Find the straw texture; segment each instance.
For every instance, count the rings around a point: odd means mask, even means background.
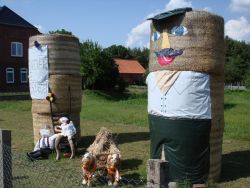
[[[117,146],[113,139],[112,134],[107,128],[103,127],[102,127],[97,135],[95,140],[87,149],[87,151],[97,156],[97,166],[98,168],[102,168],[105,167],[106,162],[108,154],[120,154],[120,151]]]
[[[82,93],[81,80],[81,76],[77,75],[50,75],[49,80],[49,86],[51,90],[51,92],[55,94],[56,101],[52,104],[52,111],[55,112],[69,112],[67,113],[74,112],[80,112],[81,110]],[[32,100],[32,112],[41,114],[44,113],[50,113],[50,106],[49,101],[45,100]]]
[[[161,37],[156,41],[150,41],[150,56],[149,69],[152,73],[152,71],[163,70],[196,71],[212,73],[221,73],[223,69],[224,55],[224,21],[222,17],[209,13],[205,11],[191,11],[182,16],[174,16],[164,21],[154,22],[151,25],[151,37],[153,32],[157,31],[161,33]],[[163,32],[167,32],[169,40],[170,47],[174,49],[184,49],[183,54],[176,57],[174,61],[171,64],[162,66],[158,64],[157,59],[155,52],[161,50]],[[181,36],[177,36],[169,33],[174,26],[178,26],[180,25],[186,27],[189,32],[185,35]]]
[[[49,73],[50,75],[54,74],[73,75],[80,75],[80,60],[79,41],[77,37],[66,35],[52,34],[54,35],[38,35],[30,37],[29,42],[29,46],[33,48],[35,40],[36,41],[42,45],[48,45],[48,49],[49,69]]]
[[[224,124],[224,76],[222,75],[213,75],[215,74],[211,75],[211,84],[210,88],[211,92],[211,97],[212,105],[211,103],[212,115],[212,123],[210,135],[210,160],[209,179],[211,180],[218,181],[221,173],[222,147],[223,138]]]
[[[67,100],[64,98],[57,98],[55,102],[53,103],[52,104],[52,112],[62,113],[79,112],[81,111],[81,98],[71,98],[71,106],[68,98]],[[45,114],[49,114],[50,112],[50,106],[49,101],[45,100],[32,100],[32,112],[34,113]]]

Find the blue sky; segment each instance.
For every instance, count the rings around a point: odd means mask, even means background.
[[[132,47],[139,47],[148,46],[149,42],[149,25],[150,21],[145,21],[148,16],[176,8],[190,6],[194,9],[205,10],[215,13],[224,17],[225,21],[225,33],[236,40],[244,40],[250,43],[250,0],[0,0],[0,6],[7,6],[32,24],[39,28],[41,32],[46,33],[49,31],[63,28],[70,31],[80,39],[80,41],[91,39],[97,42],[103,47],[107,47],[114,44]]]

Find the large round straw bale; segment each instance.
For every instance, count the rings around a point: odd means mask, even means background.
[[[82,79],[80,75],[50,75],[49,80],[49,85],[51,92],[55,94],[56,98],[63,98],[67,99],[69,97],[76,98],[80,98],[81,100],[82,94]]]
[[[49,74],[60,74],[79,75],[80,73],[80,59],[79,42],[78,38],[69,35],[51,34],[49,35],[38,35],[30,37],[29,42],[29,47],[33,47],[35,41],[42,45],[47,45],[48,47],[48,52],[49,70]]]
[[[212,122],[210,136],[210,160],[209,179],[212,180],[216,181],[219,179],[221,172],[222,149],[223,134],[224,128],[224,79],[223,75],[211,75],[211,82],[210,86],[211,92],[211,98]]]
[[[66,98],[57,98],[55,102],[52,103],[52,112],[62,113],[79,112],[81,111],[81,98],[70,98],[72,99]],[[47,114],[51,112],[50,108],[50,104],[49,101],[45,100],[32,100],[32,112],[35,113],[43,114]]]
[[[55,112],[80,112],[81,110],[82,93],[81,80],[81,76],[79,75],[50,75],[49,80],[49,86],[52,93],[54,93],[56,99],[54,103],[52,103],[52,111]],[[50,106],[49,101],[45,100],[32,100],[32,112],[37,113],[50,113]]]
[[[151,25],[151,37],[153,34],[153,32],[157,31],[161,33],[160,38],[156,41],[150,41],[150,56],[149,69],[150,71],[165,70],[196,71],[214,73],[221,73],[223,69],[224,57],[224,21],[222,17],[215,15],[205,11],[191,11],[181,15],[173,16],[167,19],[158,21],[154,21]],[[172,63],[168,65],[161,66],[157,61],[156,52],[162,49],[162,44],[163,32],[167,32],[169,40],[170,47],[174,49],[183,49],[183,54],[176,57]],[[188,34],[181,36],[177,36],[170,33],[171,29],[175,26],[183,26],[187,28]]]

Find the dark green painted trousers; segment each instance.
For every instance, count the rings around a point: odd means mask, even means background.
[[[209,147],[209,138],[211,126],[211,120],[205,119],[170,119],[165,117],[152,115],[149,114],[150,137],[151,141],[151,158],[156,159],[160,159],[163,145],[164,147],[165,157],[168,162],[169,160],[169,177],[170,181],[182,182],[187,181],[191,183],[204,183],[207,181],[209,170],[209,160],[210,156]]]

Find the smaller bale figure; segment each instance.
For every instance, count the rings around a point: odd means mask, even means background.
[[[61,125],[56,127],[56,131],[61,133],[56,134],[55,147],[57,153],[56,160],[58,160],[60,159],[60,155],[59,144],[61,140],[63,137],[67,137],[70,146],[71,152],[71,154],[70,159],[74,158],[75,154],[75,147],[74,142],[73,140],[76,133],[76,129],[72,121],[66,117],[61,117],[59,120],[59,121],[61,124]]]
[[[93,182],[93,175],[96,169],[97,165],[96,161],[96,157],[92,154],[87,152],[88,153],[85,153],[82,159],[82,171],[83,179],[82,184],[85,185],[87,184],[87,186],[92,186]]]
[[[40,129],[40,133],[41,137],[37,142],[34,148],[33,152],[27,153],[27,157],[32,161],[42,159],[47,159],[48,157],[52,152],[55,148],[55,142],[57,135],[57,134],[52,135],[47,125],[46,128],[42,129]]]

